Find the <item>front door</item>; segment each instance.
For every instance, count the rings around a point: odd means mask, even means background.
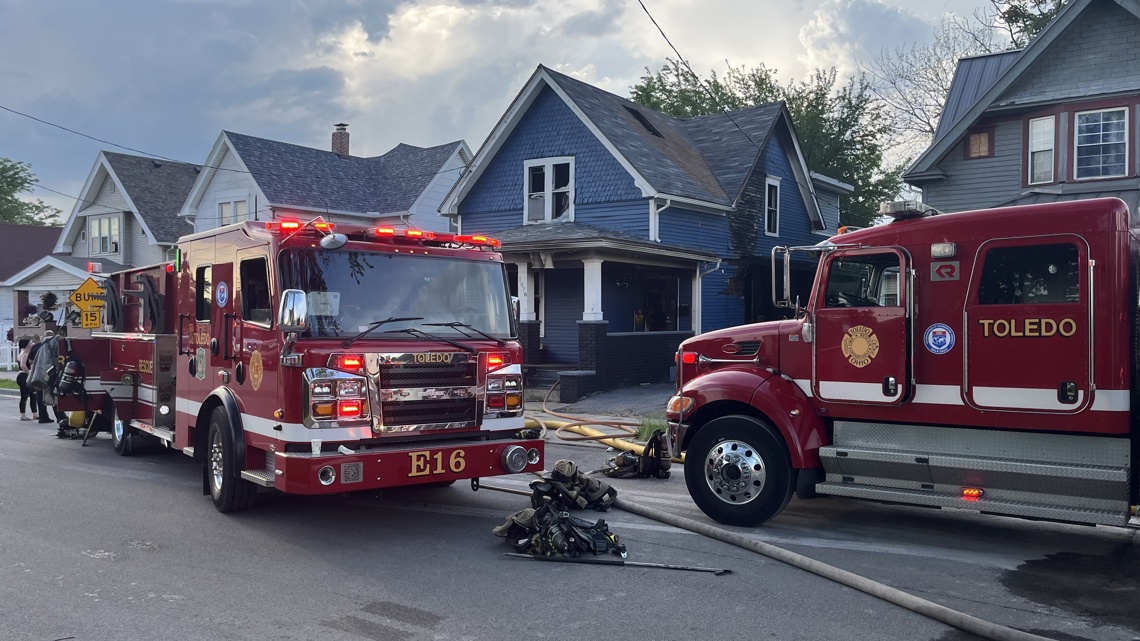
[[[1072,235],[990,240],[980,247],[965,308],[966,399],[975,407],[985,409],[1071,413],[1084,409],[1089,402],[1093,352],[1090,347],[1090,277],[1088,267],[1088,246],[1083,238]],[[1010,364],[1016,364],[1017,377],[1010,377]]]
[[[900,404],[909,398],[909,292],[906,285],[909,261],[903,252],[895,249],[854,249],[835,251],[825,257],[814,302],[813,392],[820,400],[853,403],[880,404]]]

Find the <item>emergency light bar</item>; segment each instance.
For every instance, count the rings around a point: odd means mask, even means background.
[[[482,235],[461,235],[410,228],[406,229],[397,229],[393,227],[378,227],[354,230],[350,227],[343,232],[350,236],[365,240],[385,239],[435,242],[447,244],[452,243],[497,249],[502,243],[497,239]],[[320,221],[306,223],[293,219],[280,219],[265,223],[265,228],[272,233],[301,233],[310,227],[316,234],[330,234],[336,227],[335,223]]]

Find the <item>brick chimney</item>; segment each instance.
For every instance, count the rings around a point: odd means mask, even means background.
[[[331,151],[339,155],[348,157],[350,155],[349,134],[347,130],[348,123],[339,123],[334,125],[336,130],[332,133],[331,144]]]

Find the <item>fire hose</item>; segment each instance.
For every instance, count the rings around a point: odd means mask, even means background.
[[[625,511],[736,546],[806,571],[862,592],[945,624],[993,641],[1052,641],[1048,638],[987,621],[941,605],[865,577],[771,544],[758,541],[716,526],[668,513],[619,498],[614,506]],[[642,454],[644,447],[624,439],[635,433],[637,422],[615,419],[596,420],[558,413],[548,409],[547,401],[558,384],[554,384],[543,399],[543,413],[565,421],[549,421],[533,416],[527,418],[528,425],[541,428],[545,434],[552,426],[560,439],[570,441],[595,440],[615,448]],[[587,427],[593,425],[621,430],[621,434],[607,433]],[[565,436],[563,432],[574,432],[576,437]],[[674,462],[684,462],[675,458]]]

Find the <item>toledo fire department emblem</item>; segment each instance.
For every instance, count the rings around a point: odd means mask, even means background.
[[[849,329],[847,335],[843,337],[841,345],[842,352],[848,359],[851,364],[858,368],[862,368],[870,364],[876,356],[879,350],[879,340],[871,328],[860,325]]]
[[[253,390],[258,390],[263,382],[264,372],[264,364],[260,350],[254,349],[251,354],[249,364],[250,380]]]

